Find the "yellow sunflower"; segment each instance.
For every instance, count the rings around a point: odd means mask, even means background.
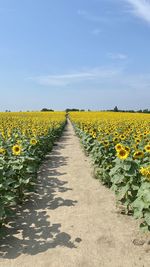
[[[140,173],[147,178],[148,181],[150,181],[150,166],[146,166],[148,167],[144,167],[140,168]]]
[[[130,148],[127,146],[124,147],[127,152],[130,153]]]
[[[118,151],[117,156],[118,158],[122,160],[124,160],[128,157],[129,153],[129,152],[126,151],[125,148],[122,148]]]
[[[109,141],[108,140],[104,140],[103,143],[103,144],[105,147],[109,147]]]
[[[0,155],[5,155],[6,151],[4,148],[0,147]]]
[[[115,148],[118,153],[123,147],[123,145],[119,143],[117,144],[116,144]]]
[[[114,137],[113,140],[114,143],[118,143],[119,139],[118,137]]]
[[[120,139],[123,140],[127,139],[126,138],[126,136],[122,134],[121,136],[120,134]]]
[[[147,145],[144,147],[145,151],[150,153],[150,145]]]
[[[20,155],[21,153],[21,146],[17,144],[12,147],[12,151],[13,155]]]
[[[92,136],[95,140],[96,136],[96,133],[94,133],[96,132],[92,133]]]
[[[35,146],[37,144],[37,140],[34,138],[33,137],[30,141],[30,145]]]
[[[141,141],[141,139],[137,138],[136,137],[135,141],[138,145]]]
[[[136,159],[140,159],[144,157],[144,152],[142,151],[137,151],[133,154],[133,158]]]

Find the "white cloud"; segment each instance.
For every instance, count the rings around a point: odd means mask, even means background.
[[[112,59],[117,60],[123,60],[127,59],[127,55],[122,53],[108,53],[107,56]]]
[[[71,72],[63,74],[51,75],[46,75],[28,78],[31,81],[42,86],[46,86],[50,89],[64,89],[59,91],[67,90],[70,95],[74,92],[80,92],[79,95],[80,95],[82,91],[85,95],[85,92],[89,92],[89,102],[91,98],[92,92],[98,92],[105,91],[105,97],[112,96],[114,91],[115,96],[116,89],[120,95],[124,95],[128,94],[130,96],[131,94],[136,96],[136,94],[143,94],[143,100],[146,94],[146,99],[149,99],[150,93],[150,73],[134,73],[136,74],[131,73],[127,73],[125,69],[119,68],[109,68],[111,67],[104,68],[100,68],[95,68],[84,71],[77,72],[77,71],[71,73]],[[132,99],[135,104],[135,99]],[[83,102],[83,97],[82,100]]]
[[[124,0],[127,2],[131,5],[133,9],[132,8],[132,13],[136,16],[140,17],[141,18],[149,23],[150,23],[150,0]]]
[[[90,81],[96,82],[102,79],[105,79],[112,78],[119,74],[122,71],[119,69],[101,68],[95,68],[85,71],[76,72],[63,74],[55,75],[46,75],[28,78],[31,80],[32,80],[41,85],[58,87],[62,87],[75,84],[76,83],[78,83]]]

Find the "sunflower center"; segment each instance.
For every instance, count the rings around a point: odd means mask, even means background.
[[[125,156],[126,154],[127,153],[123,150],[120,150],[120,154],[119,152],[120,156]]]

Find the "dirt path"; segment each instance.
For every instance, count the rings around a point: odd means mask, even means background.
[[[100,185],[99,181],[92,178],[90,165],[89,161],[84,154],[77,138],[70,123],[69,123],[61,139],[54,148],[51,154],[47,156],[47,159],[40,169],[37,190],[28,203],[25,203],[22,209],[18,211],[16,221],[12,223],[4,229],[4,238],[1,238],[0,261],[0,267],[93,267],[130,267],[134,266],[143,267],[150,267],[150,246],[146,242],[143,246],[145,236],[140,235],[136,221],[131,217],[120,215],[116,212],[114,196],[111,191]]]

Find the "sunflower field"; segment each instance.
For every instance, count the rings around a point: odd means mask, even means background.
[[[127,214],[133,214],[135,218],[140,220],[140,227],[144,230],[142,231],[150,230],[150,114],[109,112],[71,112],[70,117],[77,134],[80,138],[82,144],[87,152],[92,157],[95,168],[95,177],[101,180],[101,182],[114,191],[117,199],[117,202],[122,211]]]
[[[32,192],[36,181],[37,172],[39,165],[47,152],[51,150],[54,142],[61,134],[66,123],[65,112],[9,112],[4,113],[0,113],[0,224],[6,221],[6,219],[12,215],[14,208],[16,204],[21,204],[26,196],[31,192]]]

